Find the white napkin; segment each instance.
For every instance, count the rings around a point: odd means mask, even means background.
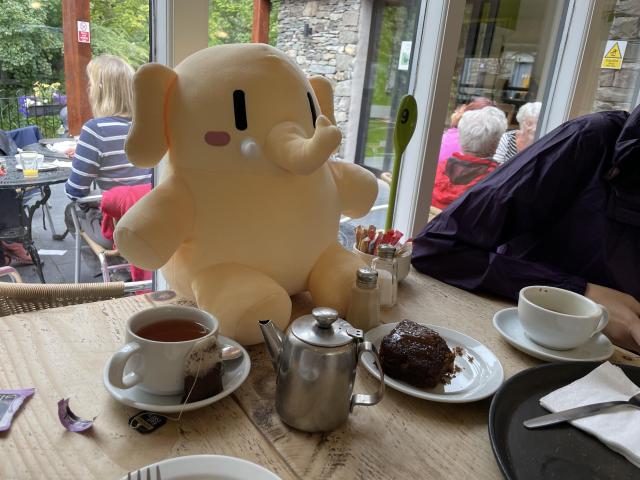
[[[584,377],[541,398],[539,403],[546,409],[555,412],[590,404],[616,400],[627,400],[634,395],[640,392],[640,387],[633,384],[620,368],[606,362],[601,365]],[[640,410],[632,407],[616,407],[593,416],[571,421],[572,425],[594,436],[610,448],[624,456],[636,466],[640,468]]]
[[[65,141],[57,142],[52,144],[48,144],[47,147],[48,148],[53,151],[59,153],[64,153],[71,148],[75,148],[78,142],[70,140],[69,141]]]
[[[51,162],[49,162],[59,168],[71,168],[72,165],[72,161],[68,161],[60,160],[57,159]]]

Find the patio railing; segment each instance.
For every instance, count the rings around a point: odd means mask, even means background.
[[[48,138],[60,136],[63,131],[60,113],[66,104],[66,96],[60,94],[54,93],[48,96],[43,96],[36,97],[32,95],[27,95],[9,96],[0,90],[0,129],[5,130],[10,130],[31,125],[37,125],[43,137]]]

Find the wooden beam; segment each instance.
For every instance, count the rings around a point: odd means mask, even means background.
[[[62,0],[63,37],[64,41],[64,62],[67,99],[68,126],[70,135],[78,135],[84,123],[91,118],[92,114],[88,98],[88,79],[86,73],[86,67],[92,56],[90,43],[80,43],[78,33],[78,21],[90,22],[90,0]]]
[[[254,0],[252,35],[252,43],[268,43],[269,39],[269,21],[271,5],[271,0]]]

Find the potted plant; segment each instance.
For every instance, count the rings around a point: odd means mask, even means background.
[[[58,115],[66,103],[66,96],[59,93],[60,83],[56,82],[51,84],[35,82],[33,89],[34,95],[22,97],[26,117],[33,117],[54,115]]]

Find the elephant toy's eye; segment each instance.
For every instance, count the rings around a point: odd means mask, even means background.
[[[307,91],[307,96],[311,112],[313,125],[315,129],[317,116],[313,99],[312,95],[308,92]]]
[[[245,100],[245,94],[243,90],[235,90],[233,93],[233,98],[235,121],[235,125],[238,130],[246,130],[247,126],[247,118]]]

